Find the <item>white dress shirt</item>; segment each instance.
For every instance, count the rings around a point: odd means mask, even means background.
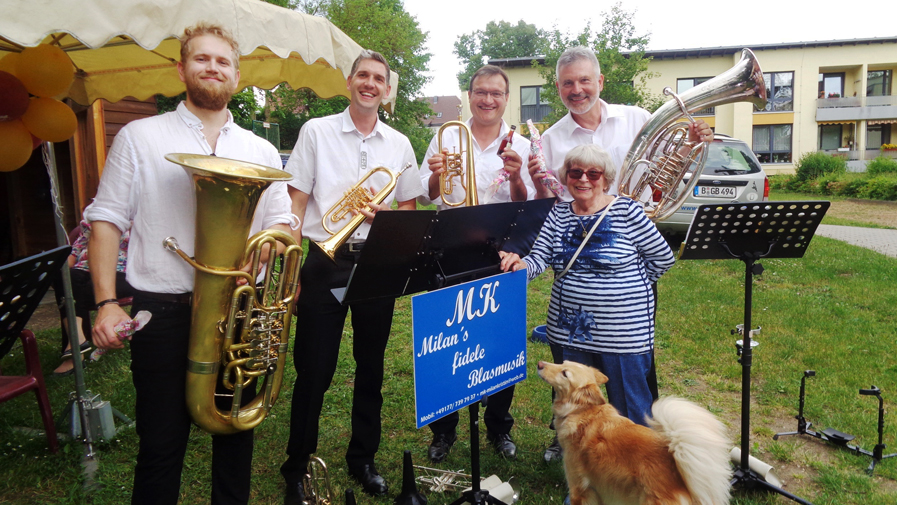
[[[309,195],[302,228],[303,236],[318,242],[326,240],[331,236],[322,225],[322,217],[353,186],[367,173],[379,167],[384,167],[394,172],[401,170],[407,163],[413,165],[398,178],[396,187],[382,203],[391,205],[394,200],[401,202],[415,199],[424,192],[415,171],[416,159],[409,140],[403,135],[379,120],[370,134],[365,136],[356,128],[347,108],[341,113],[321,118],[310,119],[302,128],[296,144],[285,168],[295,177],[288,182],[290,186]],[[388,183],[390,177],[382,171],[368,177],[363,186],[376,193]],[[347,242],[361,242],[366,239],[370,225],[362,222]],[[328,227],[335,231],[341,229],[353,216],[350,211],[344,219],[335,223],[328,221]]]
[[[131,122],[118,133],[108,154],[95,200],[85,211],[85,220],[110,222],[120,230],[131,230],[128,252],[127,280],[137,290],[161,293],[185,293],[193,290],[194,269],[176,254],[165,249],[162,244],[165,237],[174,236],[187,256],[194,256],[195,222],[195,193],[192,179],[183,167],[165,160],[164,155],[171,153],[211,154],[273,167],[281,167],[279,154],[272,144],[235,124],[229,111],[227,121],[220,131],[214,154],[202,132],[202,122],[181,102],[176,111]],[[262,195],[254,215],[250,234],[277,224],[290,224],[293,218],[285,182],[273,183]],[[247,237],[234,237],[234,240],[245,241]]]
[[[483,149],[473,137],[474,161],[479,204],[511,202],[510,181],[503,182],[490,202],[485,201],[487,189],[498,176],[504,165],[503,159],[498,156],[498,149],[511,128],[502,120],[500,135]],[[526,188],[527,200],[534,199],[535,189],[526,166],[530,151],[530,141],[518,132],[514,133],[510,147],[524,160],[520,174]],[[438,134],[432,138],[420,169],[421,182],[426,191],[421,203],[435,203],[439,209],[451,208],[443,203],[442,198],[438,197],[434,200],[429,200],[429,180],[432,174],[427,161],[438,152]],[[454,154],[459,152],[460,138],[457,127],[446,129],[443,133],[443,148]],[[464,200],[464,190],[456,178],[454,193],[447,198],[451,202]],[[472,118],[467,121],[468,126],[472,125]],[[463,159],[466,166],[466,155]]]
[[[632,106],[609,104],[599,99],[597,106],[601,106],[601,118],[599,126],[593,131],[578,125],[569,112],[563,118],[542,134],[542,147],[547,167],[556,177],[562,166],[566,155],[575,146],[587,144],[596,144],[608,152],[617,170],[618,178],[609,190],[609,194],[617,194],[616,185],[619,180],[620,170],[633,141],[650,116],[646,110]],[[563,200],[571,202],[572,198],[566,191]]]

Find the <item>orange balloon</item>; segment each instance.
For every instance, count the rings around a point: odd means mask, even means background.
[[[7,72],[0,71],[0,121],[14,120],[20,118],[26,111],[29,105],[29,98],[28,93],[24,85],[13,75]]]
[[[0,59],[0,71],[8,72],[13,75],[16,75],[16,70],[17,64],[20,58],[20,53],[8,53],[7,55]]]
[[[31,136],[24,124],[19,120],[0,122],[0,136],[3,140],[0,144],[0,172],[7,172],[15,170],[23,166],[30,158],[32,151],[32,143]]]
[[[59,47],[43,44],[32,48],[27,48],[23,50],[17,63],[15,75],[21,80],[31,94],[42,97],[52,97],[60,94],[68,90],[74,78],[74,68],[68,55]]]
[[[50,142],[61,142],[70,138],[74,133],[77,127],[77,119],[74,113],[68,106],[56,99],[41,97],[32,98],[28,109],[22,117],[22,121],[32,135]]]

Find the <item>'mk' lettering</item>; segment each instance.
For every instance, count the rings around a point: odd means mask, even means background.
[[[469,321],[487,314],[488,313],[496,313],[500,306],[495,300],[495,293],[500,282],[496,281],[493,283],[488,283],[481,286],[479,292],[479,297],[483,302],[482,308],[475,311],[473,309],[473,296],[475,287],[471,287],[467,292],[465,298],[463,290],[459,290],[457,296],[454,313],[451,319],[446,320],[446,326],[450,327],[456,323],[461,323],[465,319]]]

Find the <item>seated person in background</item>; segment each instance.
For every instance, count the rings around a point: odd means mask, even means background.
[[[89,271],[87,246],[90,235],[90,223],[83,221],[79,225],[80,231],[77,237],[72,243],[72,252],[68,259],[74,301],[79,345],[81,354],[89,351],[91,347],[89,340],[91,333],[90,311],[95,309],[93,287]],[[62,322],[62,343],[63,351],[61,357],[63,361],[53,372],[55,376],[65,376],[73,373],[72,353],[69,328],[64,301],[64,289],[60,278],[54,288]],[[120,298],[133,296],[133,290],[125,279],[129,233],[125,231],[120,240],[116,273],[116,282],[117,292]]]

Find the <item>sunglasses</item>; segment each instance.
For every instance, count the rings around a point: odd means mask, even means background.
[[[574,168],[567,171],[567,177],[573,180],[578,180],[582,178],[584,173],[590,181],[597,181],[604,175],[604,171],[596,170],[595,169],[585,170],[577,168]]]

